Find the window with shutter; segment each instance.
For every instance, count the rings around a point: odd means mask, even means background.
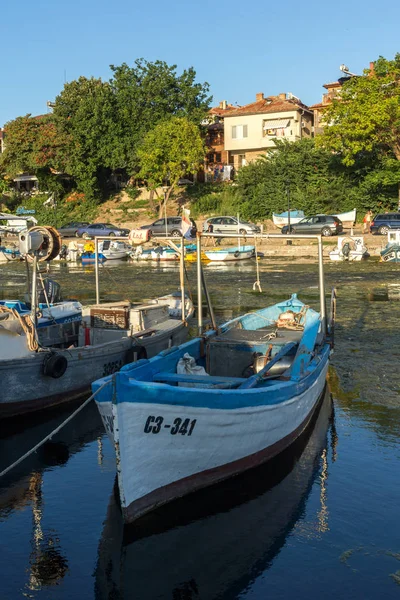
[[[237,135],[236,128],[237,130],[236,126],[232,126],[232,139],[236,139]]]

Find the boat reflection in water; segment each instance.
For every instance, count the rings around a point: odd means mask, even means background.
[[[216,486],[198,492],[150,513],[124,531],[120,509],[113,493],[111,497],[100,543],[96,573],[95,594],[96,600],[109,600],[113,598],[145,600],[163,599],[184,600],[206,600],[237,597],[264,571],[268,569],[294,527],[304,516],[304,509],[314,481],[319,478],[320,506],[311,527],[307,525],[308,535],[321,536],[328,528],[328,511],[326,493],[326,480],[328,472],[328,430],[331,423],[332,456],[334,460],[337,438],[334,429],[332,400],[327,388],[318,414],[306,432],[286,451],[266,464]]]
[[[68,561],[61,546],[59,533],[53,528],[44,527],[45,499],[43,489],[43,476],[45,471],[66,464],[71,456],[83,450],[88,443],[97,440],[100,445],[104,431],[97,408],[91,403],[48,442],[18,465],[0,480],[0,521],[4,521],[16,511],[29,508],[32,512],[30,538],[31,548],[23,596],[31,597],[30,592],[59,584],[69,570]],[[6,426],[0,428],[0,471],[6,468],[62,423],[73,410],[54,410],[42,415],[37,414],[15,422],[9,421]]]

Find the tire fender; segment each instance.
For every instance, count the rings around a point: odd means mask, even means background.
[[[43,362],[43,374],[52,378],[57,379],[61,377],[65,374],[68,364],[67,358],[63,355],[56,352],[51,353],[47,354]]]

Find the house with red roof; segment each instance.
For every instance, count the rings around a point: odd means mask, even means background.
[[[313,136],[313,111],[298,98],[292,94],[282,93],[276,96],[264,97],[264,93],[257,93],[255,102],[239,107],[235,107],[224,115],[224,140],[228,163],[236,169],[253,161],[266,154],[268,150],[276,147],[275,140],[280,139],[292,142]]]

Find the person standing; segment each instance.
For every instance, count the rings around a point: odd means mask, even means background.
[[[370,233],[370,227],[372,219],[372,211],[370,210],[368,210],[364,217],[363,222],[364,224],[363,233]]]

